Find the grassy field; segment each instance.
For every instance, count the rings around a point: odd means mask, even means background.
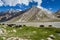
[[[0,40],[7,40],[9,38],[13,37],[17,37],[21,38],[25,40],[25,39],[30,40],[48,40],[46,39],[50,36],[48,35],[54,35],[55,38],[52,40],[60,40],[60,28],[47,28],[49,27],[45,28],[46,27],[42,28],[42,27],[37,28],[39,27],[35,27],[29,26],[30,27],[25,26],[19,27],[20,28],[6,26],[7,25],[0,25],[0,29],[4,29],[6,32],[3,34],[0,33]]]

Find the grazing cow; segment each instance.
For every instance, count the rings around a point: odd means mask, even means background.
[[[19,27],[22,27],[22,25],[19,25]]]
[[[49,35],[49,36],[51,39],[55,39],[55,36],[53,35]]]
[[[58,18],[60,18],[60,15],[57,15]]]
[[[26,27],[26,25],[23,25],[23,27]]]
[[[44,27],[44,25],[40,25],[40,27]]]
[[[52,25],[47,26],[50,27],[52,27]]]
[[[16,28],[22,27],[22,25],[15,25]]]
[[[1,25],[5,25],[3,22]]]
[[[10,27],[11,27],[15,24],[6,24]]]

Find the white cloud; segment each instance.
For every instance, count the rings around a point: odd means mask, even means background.
[[[22,4],[22,3],[28,6],[30,4],[28,3],[34,1],[38,3],[38,6],[37,7],[43,10],[45,10],[49,12],[50,13],[50,11],[48,11],[48,9],[41,7],[42,0],[0,0],[0,6],[5,5],[6,6],[7,5],[12,6],[16,6],[18,4]],[[53,1],[55,0],[51,0]]]
[[[2,4],[4,3],[0,0],[0,6],[4,5]]]
[[[28,6],[30,4],[28,3],[34,1],[38,3],[38,6],[36,7],[43,8],[41,6],[42,0],[0,0],[0,6],[5,5],[6,6],[7,5],[12,6],[16,6],[18,4],[22,4],[22,3]]]
[[[40,6],[42,2],[42,0],[35,0],[33,1],[38,2],[38,6]]]
[[[4,5],[15,6],[17,4],[22,4],[22,3],[26,5],[28,5],[30,1],[31,3],[32,1],[33,0],[3,0],[2,1],[4,4]],[[38,6],[40,6],[42,2],[42,0],[34,0],[33,1],[38,2]],[[1,0],[0,2],[1,3]]]

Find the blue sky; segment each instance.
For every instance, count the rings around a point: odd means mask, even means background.
[[[0,7],[0,12],[3,11],[5,11],[11,8],[15,9],[19,9],[24,10],[31,7],[33,5],[38,6],[38,5],[44,8],[51,10],[53,12],[55,12],[60,9],[60,0],[39,0],[41,1],[37,0],[39,1],[36,0],[31,2],[29,0],[29,4],[27,6],[26,3],[24,5],[24,1],[20,4],[16,4],[17,2],[14,3],[17,5],[13,6],[9,5],[11,4],[5,3],[1,6]],[[5,0],[1,1],[3,2],[5,1]],[[10,0],[7,1],[7,0],[6,1],[9,2]],[[42,2],[39,4],[37,3]],[[4,4],[9,4],[7,5]],[[28,0],[26,0],[26,1],[27,1]],[[1,5],[1,2],[0,3]]]
[[[60,0],[43,0],[42,5],[41,6],[48,9],[51,8],[51,11],[56,11],[60,9]]]

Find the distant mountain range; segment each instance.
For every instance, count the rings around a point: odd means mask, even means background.
[[[60,18],[60,11],[59,9],[56,13],[55,11],[55,16],[59,18]]]
[[[13,9],[9,9],[8,11],[4,12],[0,12],[0,22],[49,22],[56,21],[60,21],[60,11],[58,11],[55,13],[50,12],[43,9],[38,8],[34,6],[32,6],[32,7],[24,11],[15,10]]]

